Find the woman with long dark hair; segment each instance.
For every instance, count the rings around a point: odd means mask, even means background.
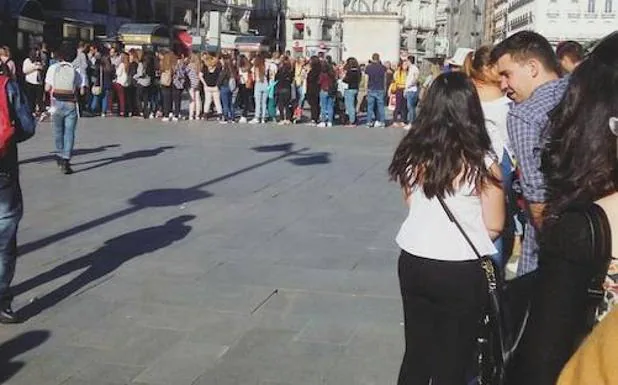
[[[548,141],[543,154],[542,166],[547,188],[547,206],[539,240],[540,244],[538,275],[538,286],[532,301],[528,324],[512,371],[514,375],[513,384],[554,385],[560,371],[589,330],[591,316],[599,302],[592,301],[589,292],[593,277],[607,274],[608,259],[599,250],[605,247],[611,256],[618,257],[618,165],[617,152],[618,116],[618,33],[614,33],[601,41],[592,52],[571,75],[568,88],[561,102],[551,114],[547,130]],[[605,299],[615,297],[618,292],[615,276],[609,279]],[[611,270],[615,273],[616,259],[612,259],[614,266]]]
[[[32,113],[41,114],[46,110],[43,102],[44,91],[44,87],[43,83],[44,79],[44,70],[45,66],[41,57],[41,53],[39,48],[32,48],[30,51],[29,56],[24,60],[22,68],[25,82],[24,83],[25,91]]]
[[[96,79],[93,85],[101,88],[100,95],[93,95],[91,102],[90,109],[95,114],[99,113],[99,106],[100,108],[100,114],[103,118],[111,114],[112,104],[112,94],[114,70],[109,55],[104,55],[95,62],[94,71],[96,75]]]
[[[280,113],[280,120],[279,124],[284,125],[291,124],[291,111],[290,107],[291,97],[291,90],[293,77],[292,72],[292,67],[289,58],[286,56],[282,56],[279,67],[275,76],[275,80],[277,81],[276,90],[279,113]]]
[[[487,134],[480,101],[472,82],[462,73],[442,74],[434,83],[427,94],[427,103],[398,147],[389,168],[389,174],[402,188],[409,212],[396,238],[402,250],[399,260],[398,271],[403,304],[406,348],[398,380],[398,385],[459,385],[467,383],[467,370],[472,362],[478,330],[487,297],[487,282],[479,260],[456,226],[450,221],[437,197],[442,197],[481,255],[488,255],[496,252],[491,240],[500,234],[504,221],[504,197],[500,183],[500,169]]]
[[[220,122],[224,124],[230,122],[234,122],[235,116],[233,94],[236,90],[238,77],[237,71],[230,57],[226,56],[222,59],[222,69],[219,78],[218,83],[223,111],[223,117]]]
[[[317,127],[332,127],[334,118],[334,106],[337,89],[336,88],[336,81],[337,81],[333,66],[327,62],[323,62],[321,66],[321,72],[318,80],[320,89],[319,98],[320,96],[320,122]]]
[[[345,74],[342,81],[347,85],[347,89],[345,89],[344,94],[345,109],[348,117],[348,126],[353,128],[356,124],[356,117],[357,113],[356,108],[357,103],[356,99],[359,91],[359,84],[362,76],[358,62],[355,58],[351,57],[346,62],[344,69]]]
[[[319,80],[321,72],[321,66],[319,58],[313,55],[310,59],[310,69],[307,76],[307,89],[306,98],[310,106],[311,124],[318,124],[320,119],[320,89]]]
[[[136,96],[138,107],[137,107],[144,119],[153,118],[156,105],[151,105],[152,94],[154,88],[153,84],[155,79],[154,57],[151,52],[144,52],[140,61],[138,64],[138,68],[135,76],[135,80],[137,85],[136,92]]]
[[[266,120],[268,92],[268,80],[266,76],[266,66],[264,56],[258,55],[254,60],[252,71],[252,75],[254,80],[254,94],[255,112],[254,119],[249,123],[253,124],[264,123]]]

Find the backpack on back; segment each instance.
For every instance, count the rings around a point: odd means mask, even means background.
[[[60,63],[56,68],[54,72],[54,77],[52,87],[54,92],[66,94],[74,94],[76,72],[72,65],[68,63]]]
[[[0,149],[3,149],[13,136],[17,142],[25,141],[34,135],[36,124],[29,106],[25,97],[15,82],[11,82],[9,77],[0,74]],[[13,100],[9,100],[9,87],[12,87]]]

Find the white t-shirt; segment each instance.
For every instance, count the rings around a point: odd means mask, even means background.
[[[418,90],[418,78],[420,73],[419,69],[415,64],[411,64],[409,68],[408,73],[406,80],[406,87],[405,92],[417,92]]]
[[[26,58],[23,63],[23,71],[25,75],[25,79],[27,83],[35,85],[41,85],[43,80],[41,74],[41,70],[37,70],[34,63],[32,62],[30,58]],[[31,71],[34,72],[27,73]]]
[[[409,212],[398,233],[396,239],[398,246],[409,253],[421,257],[444,261],[464,261],[478,259],[472,249],[454,223],[451,222],[436,197],[428,200],[421,188],[416,188],[411,192]],[[475,194],[475,186],[468,182],[464,182],[458,191],[454,195],[445,197],[445,202],[478,250],[483,255],[494,255],[496,251],[483,220],[480,196]],[[486,156],[485,163],[488,169],[495,161],[492,156]]]
[[[507,129],[507,116],[510,109],[511,100],[507,97],[503,97],[494,101],[486,102],[481,103],[485,119],[485,126],[491,141],[492,147],[500,162],[501,163],[505,148],[510,155],[512,154],[509,143]]]

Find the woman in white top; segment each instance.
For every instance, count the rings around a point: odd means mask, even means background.
[[[25,90],[32,113],[41,113],[45,110],[43,100],[44,93],[43,78],[43,74],[44,66],[40,51],[37,47],[30,50],[29,57],[24,60],[22,69],[25,76]]]
[[[449,73],[438,76],[428,91],[426,101],[411,129],[398,146],[389,169],[390,176],[402,186],[409,212],[396,238],[401,250],[398,269],[404,314],[406,349],[399,376],[398,385],[461,385],[467,382],[466,374],[473,359],[478,329],[487,297],[487,283],[479,261],[470,246],[454,224],[450,222],[437,197],[442,197],[481,254],[488,256],[496,252],[491,240],[499,236],[504,222],[504,198],[500,182],[500,171],[485,128],[483,113],[478,95],[470,79],[464,73]]]
[[[126,116],[126,90],[129,85],[128,69],[130,62],[128,54],[123,52],[121,55],[121,60],[115,69],[115,79],[113,83],[113,88],[118,100],[119,116],[123,117]]]
[[[505,268],[512,250],[514,229],[513,219],[516,208],[515,195],[512,189],[512,183],[514,170],[507,132],[507,116],[510,109],[511,100],[505,96],[500,87],[500,78],[496,66],[491,63],[491,46],[482,46],[464,63],[464,72],[470,76],[478,92],[485,117],[485,126],[491,142],[494,153],[498,156],[503,178],[503,187],[506,197],[507,211],[505,227],[501,237],[495,240],[497,251],[493,259],[502,271]]]

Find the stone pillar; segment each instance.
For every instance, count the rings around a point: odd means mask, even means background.
[[[411,29],[407,31],[407,49],[409,54],[416,55],[417,51],[417,40],[418,30],[416,29]]]
[[[401,30],[403,19],[404,18],[396,14],[362,13],[343,15],[344,26],[343,33],[344,58],[353,56],[361,62],[365,62],[370,58],[373,53],[379,53],[382,61],[398,62],[400,57],[400,48]]]

